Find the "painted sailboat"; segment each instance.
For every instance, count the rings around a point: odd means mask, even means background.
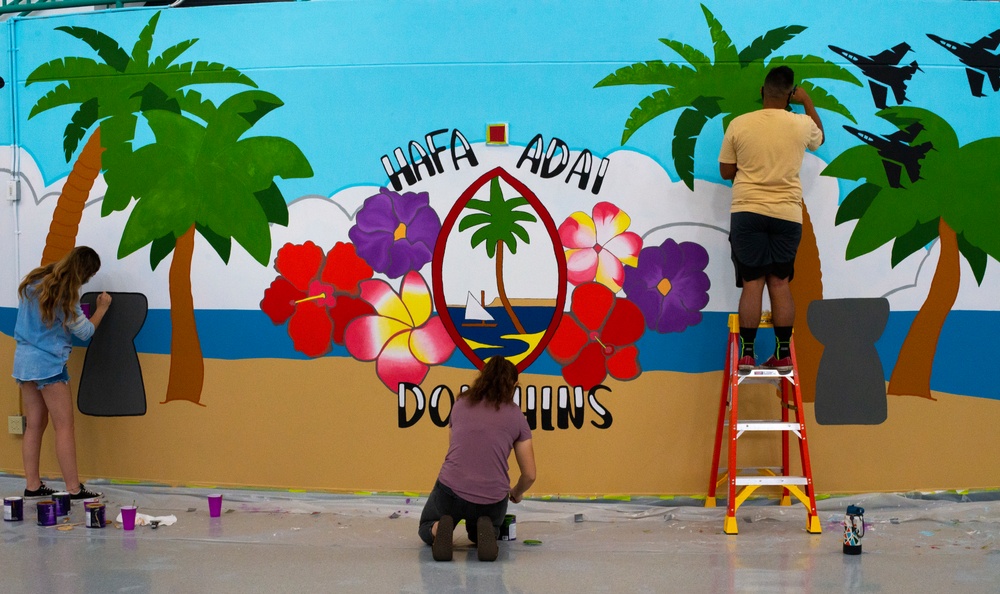
[[[496,327],[497,324],[491,314],[484,307],[485,291],[481,291],[480,299],[478,301],[470,291],[468,294],[465,312],[465,320],[461,325],[464,327]]]

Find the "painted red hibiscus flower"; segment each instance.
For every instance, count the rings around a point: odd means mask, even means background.
[[[360,297],[360,283],[371,278],[374,271],[357,255],[353,244],[338,242],[325,256],[322,249],[310,240],[303,244],[287,244],[279,250],[274,265],[279,275],[265,292],[260,306],[276,326],[288,321],[288,331],[295,349],[311,357],[323,357],[331,348],[332,343],[343,344],[346,326],[357,317],[373,313],[375,309]]]
[[[608,287],[596,282],[581,284],[574,290],[570,312],[564,315],[547,349],[555,361],[563,366],[562,375],[571,386],[580,386],[587,390],[603,382],[607,375],[619,380],[632,380],[642,372],[638,360],[638,350],[634,343],[643,335],[645,324],[642,313],[636,305],[626,299],[618,298]]]

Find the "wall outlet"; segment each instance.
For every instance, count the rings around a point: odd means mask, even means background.
[[[13,415],[8,417],[8,432],[11,434],[23,435],[25,428],[25,417],[20,415]]]

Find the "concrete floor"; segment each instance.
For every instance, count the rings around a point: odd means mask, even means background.
[[[87,484],[104,492],[110,521],[121,506],[136,502],[140,513],[178,518],[172,526],[140,526],[128,533],[110,523],[104,530],[84,527],[82,506],[74,506],[69,517],[70,530],[37,526],[34,502],[26,504],[24,522],[0,522],[3,545],[0,569],[0,591],[32,593],[185,592],[686,592],[1000,592],[1000,504],[995,493],[968,495],[869,495],[825,499],[819,503],[823,535],[806,534],[803,507],[780,507],[769,501],[750,501],[738,510],[739,536],[721,533],[724,508],[706,509],[689,499],[598,502],[528,501],[510,508],[517,517],[517,541],[501,543],[498,563],[480,563],[461,528],[457,531],[454,562],[437,564],[415,533],[424,498],[395,495],[356,496],[237,490],[226,491],[221,518],[209,518],[205,490],[99,484]],[[867,529],[860,557],[842,554],[843,516],[848,503],[865,506]],[[23,479],[0,475],[0,490],[5,496],[21,494]]]

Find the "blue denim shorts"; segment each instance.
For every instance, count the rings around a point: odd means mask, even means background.
[[[37,380],[33,380],[38,389],[42,389],[50,385],[58,383],[68,383],[70,378],[69,377],[68,370],[65,365],[59,374],[48,378]],[[26,383],[18,380],[18,384]]]

